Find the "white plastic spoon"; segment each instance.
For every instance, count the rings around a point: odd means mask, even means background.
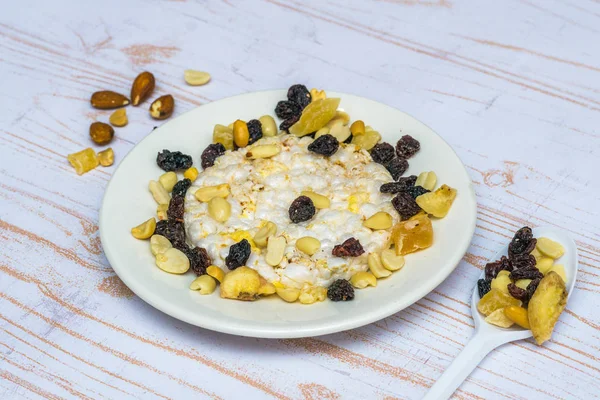
[[[426,394],[423,400],[439,400],[448,399],[481,361],[490,351],[506,343],[532,337],[532,332],[514,325],[510,328],[500,328],[484,321],[484,316],[478,312],[477,307],[479,296],[476,282],[472,282],[475,287],[472,295],[471,308],[475,326],[475,333],[463,350]],[[567,289],[569,298],[573,290],[578,269],[578,252],[575,244],[568,234],[558,229],[546,227],[533,228],[533,234],[535,238],[546,237],[558,242],[564,246],[566,253],[555,263],[564,265],[567,279]],[[492,261],[498,260],[503,255],[507,255],[508,245],[498,252]],[[484,277],[485,272],[481,273],[480,279]]]

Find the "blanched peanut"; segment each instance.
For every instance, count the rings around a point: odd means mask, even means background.
[[[185,171],[184,174],[184,178],[190,179],[193,183],[195,181],[199,173],[199,172],[196,167],[191,167]]]
[[[235,143],[238,147],[242,148],[247,146],[249,141],[249,133],[248,128],[246,122],[240,120],[236,120],[233,125],[233,138]]]
[[[342,123],[341,122],[340,120],[335,121],[340,123],[335,123],[330,127],[330,131],[329,134],[333,136],[341,143],[348,139],[351,135],[350,128]]]
[[[381,135],[376,131],[366,131],[365,134],[356,136],[353,137],[351,143],[355,145],[361,149],[367,150],[371,150],[381,139]]]
[[[311,98],[311,102],[315,102],[314,101],[326,98],[326,92],[323,90],[319,90],[315,88],[313,88],[310,90]]]
[[[241,266],[232,271],[228,272],[221,283],[220,297],[224,298],[228,298],[246,301],[252,301],[258,299],[258,291],[260,287],[260,277],[257,271],[245,266]]]
[[[192,86],[200,86],[205,84],[209,82],[211,78],[210,74],[206,72],[188,69],[184,71],[184,78],[187,83]]]
[[[272,236],[268,238],[267,248],[267,252],[265,256],[265,260],[268,264],[272,266],[276,266],[280,264],[284,256],[286,244],[286,239],[282,236]]]
[[[317,193],[310,191],[302,191],[301,194],[302,196],[306,196],[310,198],[313,202],[314,206],[318,209],[322,209],[329,208],[330,206],[330,201],[327,197]]]
[[[165,252],[172,247],[171,243],[166,237],[159,235],[152,235],[150,239],[151,251],[153,255],[161,254]]]
[[[230,193],[228,184],[222,184],[214,186],[206,186],[196,190],[195,195],[196,199],[202,202],[209,202],[212,198],[217,197],[226,198]]]
[[[360,289],[367,288],[365,287],[370,286],[377,287],[377,279],[372,273],[368,272],[358,272],[350,278],[350,282],[353,287]]]
[[[326,126],[321,128],[316,132],[315,137],[315,139],[326,134],[329,134],[330,130],[330,128]]]
[[[554,263],[553,259],[549,257],[542,257],[537,261],[536,266],[541,273],[546,274],[550,269]]]
[[[170,171],[165,173],[160,176],[158,180],[159,182],[167,192],[171,192],[175,184],[177,183],[178,179],[177,174],[174,172]]]
[[[375,230],[379,230],[388,229],[392,226],[393,222],[390,214],[386,212],[378,212],[373,215],[363,222],[363,225],[368,228]]]
[[[542,237],[537,240],[536,248],[543,254],[553,259],[557,259],[561,257],[565,252],[564,248],[561,244],[550,239],[545,237]]]
[[[353,122],[350,128],[352,135],[355,136],[361,135],[365,133],[365,125],[363,121],[362,120],[358,120],[354,122]]]
[[[219,222],[224,222],[228,220],[231,214],[231,206],[229,202],[223,198],[219,197],[214,197],[208,201],[208,212],[211,217],[215,220]]]
[[[207,295],[213,293],[216,288],[216,280],[212,277],[208,275],[201,275],[196,278],[189,286],[190,289],[198,292],[203,295]]]
[[[153,197],[158,204],[169,204],[170,198],[169,194],[163,186],[159,183],[155,181],[151,180],[149,183],[149,189]]]
[[[349,123],[350,119],[350,118],[349,114],[344,111],[338,110],[337,110],[333,119],[336,119],[341,120],[344,125],[346,125]]]
[[[380,255],[376,253],[370,253],[367,258],[367,262],[369,267],[370,272],[378,279],[389,277],[392,273],[391,271],[383,267],[381,260]]]
[[[162,253],[156,255],[156,265],[162,270],[169,273],[176,274],[182,274],[188,271],[190,266],[189,260],[187,256],[181,251],[175,248],[171,248],[166,251]]]
[[[437,182],[437,176],[434,171],[431,171],[427,172],[422,172],[418,177],[415,183],[415,186],[420,186],[426,189],[431,191],[434,189]]]
[[[168,204],[158,204],[157,207],[157,216],[159,220],[164,220],[168,219],[167,211],[168,209]]]
[[[215,124],[213,131],[213,143],[220,143],[224,146],[226,150],[234,150],[233,139],[233,132],[232,127],[225,126],[220,124]]]
[[[277,231],[277,227],[273,222],[268,221],[253,237],[254,242],[259,248],[263,248],[267,247],[267,242],[269,237],[276,235]]]
[[[324,301],[327,295],[327,289],[323,287],[311,287],[306,289],[302,289],[298,299],[300,303],[305,304],[312,304],[318,301]]]
[[[400,269],[405,265],[405,261],[403,256],[397,255],[394,249],[386,249],[381,252],[380,257],[381,255],[381,260],[383,267],[391,271],[396,271]]]
[[[311,256],[318,252],[321,246],[321,242],[317,239],[309,236],[304,237],[300,238],[296,241],[296,248],[306,254]]]
[[[276,293],[276,288],[272,283],[268,282],[263,278],[261,276],[260,281],[261,283],[257,294],[266,296],[269,295]]]
[[[276,288],[276,291],[277,295],[285,301],[291,303],[295,302],[299,297],[300,295],[300,290],[292,288]]]
[[[258,145],[250,148],[246,154],[246,158],[253,159],[269,158],[274,156],[280,153],[280,147],[274,144],[270,144],[268,145]]]
[[[131,233],[135,238],[140,239],[146,239],[150,238],[153,234],[155,230],[156,226],[156,222],[154,218],[151,218],[139,225],[131,229]]]
[[[259,118],[260,123],[261,121],[263,136],[266,137],[272,137],[277,135],[278,131],[277,125],[272,117],[268,115],[264,115]]]
[[[220,267],[213,265],[212,265],[208,267],[207,266],[206,273],[214,278],[219,282],[222,282],[224,278],[225,274],[225,273]]]

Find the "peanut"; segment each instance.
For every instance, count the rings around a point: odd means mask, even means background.
[[[171,192],[175,184],[177,183],[178,179],[177,174],[174,172],[170,171],[163,174],[159,177],[158,181],[163,187],[167,192]]]
[[[377,287],[377,279],[372,273],[368,272],[358,272],[350,278],[350,282],[353,287],[360,289],[367,288],[365,287],[370,286]]]
[[[318,209],[322,209],[329,208],[330,206],[330,200],[326,197],[320,194],[310,191],[303,191],[302,190],[301,195],[309,197],[313,202],[314,206]]]
[[[242,148],[247,146],[249,141],[249,133],[248,128],[246,122],[238,119],[234,122],[233,127],[233,138],[235,143],[238,147]]]
[[[306,254],[311,256],[318,252],[321,246],[321,242],[317,239],[309,236],[299,238],[296,242],[296,248]]]
[[[300,290],[292,288],[277,288],[276,286],[276,292],[280,298],[281,298],[285,301],[291,303],[295,302],[299,297],[300,295]]]
[[[268,238],[275,235],[277,232],[277,227],[273,222],[268,221],[253,237],[254,242],[259,248],[263,248],[267,247]]]
[[[150,239],[150,243],[151,249],[152,254],[156,256],[156,255],[161,254],[165,252],[172,247],[171,243],[166,237],[159,235],[152,235]]]
[[[140,239],[146,239],[150,238],[153,234],[155,230],[156,226],[156,222],[154,218],[151,218],[139,225],[131,229],[131,233],[135,238]]]
[[[208,186],[200,188],[194,193],[194,195],[198,201],[205,202],[209,202],[212,198],[217,197],[226,198],[230,193],[228,184],[221,184],[214,186]]]
[[[216,282],[214,278],[208,275],[201,275],[196,278],[189,286],[190,289],[198,292],[203,295],[207,295],[213,293],[216,288]]]
[[[381,260],[380,255],[376,253],[370,253],[367,258],[367,262],[369,267],[370,272],[378,279],[389,277],[392,273],[391,271],[383,267]]]
[[[223,198],[219,197],[214,197],[208,201],[208,212],[211,217],[215,220],[219,222],[224,222],[228,220],[231,214],[231,206],[229,202]]]
[[[188,271],[190,266],[188,257],[181,251],[175,248],[170,248],[164,252],[156,255],[156,265],[162,270],[169,273],[176,274],[182,274]]]
[[[209,82],[211,78],[210,74],[206,72],[188,69],[184,71],[184,78],[186,83],[192,86],[200,86],[205,84]]]
[[[363,226],[375,230],[379,230],[388,229],[392,226],[393,222],[390,214],[386,212],[378,212],[373,215],[363,222]]]
[[[431,171],[427,172],[422,172],[418,177],[415,183],[415,186],[420,186],[426,189],[431,191],[434,189],[437,182],[437,176],[434,171]]]
[[[153,197],[158,204],[166,204],[168,205],[170,201],[170,197],[168,193],[162,185],[155,181],[149,181],[149,189]]]
[[[269,158],[274,156],[280,153],[280,147],[274,144],[268,145],[258,145],[250,148],[246,154],[246,158],[252,159]]]
[[[363,121],[362,120],[358,120],[354,122],[353,122],[351,126],[350,127],[351,132],[353,136],[356,136],[365,134],[365,125]]]
[[[264,115],[259,118],[260,123],[261,121],[263,136],[266,137],[272,137],[277,135],[278,131],[277,125],[272,117],[268,115]]]
[[[265,257],[265,261],[272,266],[276,266],[280,264],[283,259],[286,245],[286,239],[282,236],[277,237],[273,236],[268,239],[267,248],[267,252]]]
[[[548,257],[542,257],[537,261],[536,266],[541,273],[546,274],[554,264],[554,260],[552,258]]]
[[[542,237],[537,240],[536,248],[543,254],[553,259],[558,259],[564,254],[565,250],[561,244],[550,239],[545,237]]]
[[[214,278],[219,282],[222,282],[224,278],[225,274],[225,273],[220,267],[213,265],[212,265],[208,267],[207,266],[206,273]]]
[[[400,269],[405,265],[405,261],[403,256],[397,255],[394,249],[387,249],[382,251],[380,255],[382,264],[385,268],[391,271],[396,271]]]

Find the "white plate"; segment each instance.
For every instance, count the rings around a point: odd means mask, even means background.
[[[141,298],[156,308],[178,319],[207,329],[244,336],[275,338],[289,338],[322,335],[359,327],[384,318],[405,308],[428,294],[452,272],[467,250],[474,232],[476,219],[476,203],[471,181],[462,163],[450,146],[428,127],[406,114],[384,104],[348,94],[328,92],[329,97],[342,97],[340,107],[349,113],[353,120],[362,119],[381,133],[384,140],[394,144],[402,134],[410,134],[421,142],[421,150],[410,162],[409,174],[417,174],[426,170],[435,170],[440,184],[445,183],[459,191],[448,217],[433,222],[435,237],[433,247],[406,257],[406,266],[389,278],[379,281],[376,288],[357,290],[354,301],[338,303],[327,301],[312,305],[288,304],[275,297],[253,302],[244,302],[221,299],[217,291],[211,295],[203,296],[187,289],[194,277],[191,271],[182,276],[166,274],[155,266],[148,242],[134,239],[129,232],[132,227],[155,215],[156,205],[148,190],[148,182],[156,179],[162,172],[155,163],[157,152],[163,149],[178,150],[191,155],[198,166],[201,152],[211,142],[213,126],[218,123],[227,124],[237,119],[248,120],[266,114],[272,115],[277,102],[285,98],[286,91],[278,90],[245,94],[206,104],[168,122],[152,132],[124,158],[107,187],[100,215],[100,229],[103,248],[112,267],[125,284]]]

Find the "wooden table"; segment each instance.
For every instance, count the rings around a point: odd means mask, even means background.
[[[521,226],[558,226],[567,230],[580,246],[580,272],[576,289],[549,342],[540,348],[529,340],[506,345],[490,354],[455,394],[456,398],[591,399],[600,391],[600,229],[599,204],[600,133],[597,127],[600,108],[600,54],[598,50],[600,3],[596,0],[523,0],[491,1],[427,0],[333,1],[123,1],[83,2],[31,0],[5,3],[0,14],[0,357],[0,399],[74,398],[419,399],[466,344],[474,329],[468,303],[472,287],[486,260]],[[116,154],[116,165],[77,177],[65,156],[91,145],[87,132],[91,121],[107,121],[110,112],[91,109],[88,98],[93,91],[111,89],[127,93],[133,78],[143,70],[153,71],[158,81],[156,94],[173,94],[177,114],[230,95],[303,83],[311,87],[350,92],[384,102],[412,114],[445,137],[466,164],[476,188],[479,217],[472,246],[453,274],[428,296],[394,316],[362,328],[324,337],[295,340],[261,340],[228,336],[191,326],[166,316],[134,296],[117,277],[103,255],[98,232],[98,213],[104,189],[117,164],[155,125],[145,106],[128,109],[130,125],[118,129],[112,146]],[[205,87],[188,87],[183,80],[183,70],[190,68],[211,71],[213,80]]]

